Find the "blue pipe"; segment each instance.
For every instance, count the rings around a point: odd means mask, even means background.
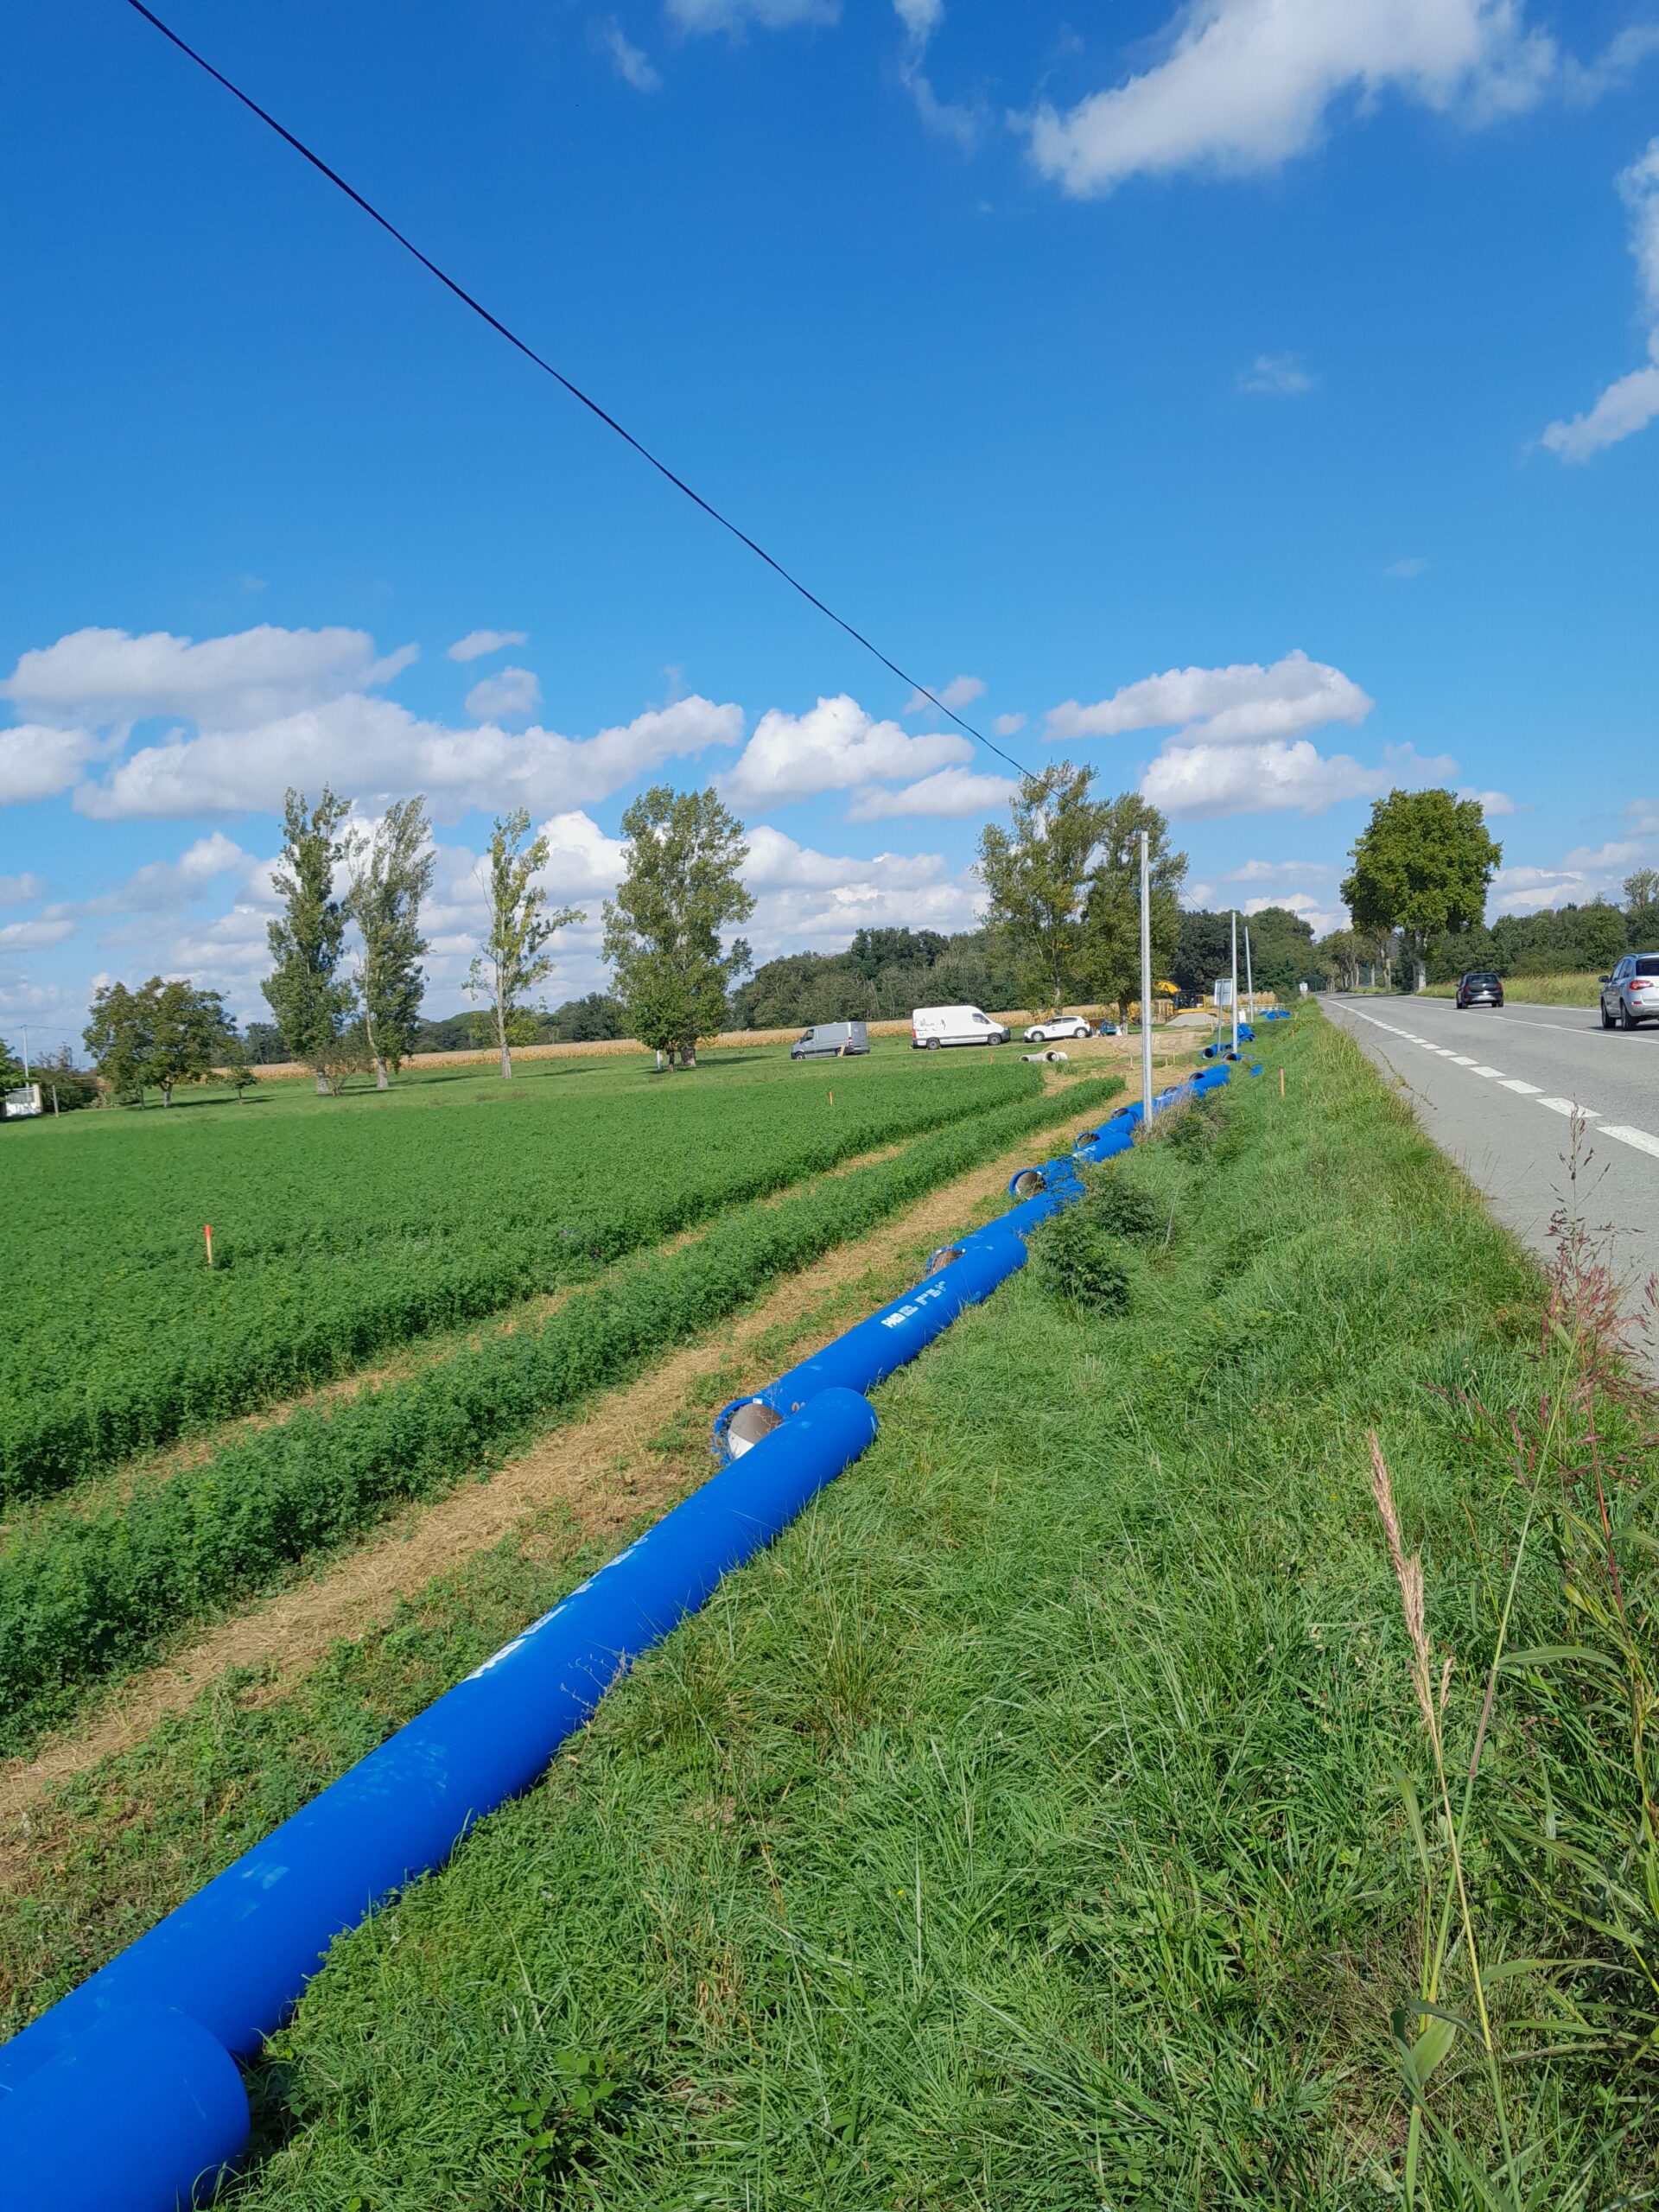
[[[778,1433],[709,1479],[595,1575],[0,2050],[0,2207],[85,2206],[86,2212],[168,2212],[190,2198],[199,2174],[235,2158],[245,2140],[249,2116],[230,2056],[250,2056],[287,2015],[337,1936],[357,1924],[394,1890],[444,1861],[474,1821],[531,1784],[632,1660],[703,1603],[726,1573],[773,1539],[813,1495],[866,1449],[876,1433],[876,1415],[862,1396],[834,1386],[813,1395]],[[144,2156],[129,2162],[118,2131],[138,2113],[148,2130]],[[133,2021],[162,2017],[168,2028],[134,2041]],[[988,1269],[969,1276],[984,1295]],[[63,2174],[81,2171],[71,2196]]]

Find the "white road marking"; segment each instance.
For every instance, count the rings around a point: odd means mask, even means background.
[[[1471,1056],[1452,1054],[1451,1057],[1454,1064],[1467,1068],[1473,1069],[1477,1064]]]
[[[1577,1115],[1587,1121],[1600,1120],[1599,1110],[1590,1109],[1568,1099],[1554,1096],[1541,1096],[1535,1102],[1546,1109],[1567,1116]]]
[[[1516,1078],[1505,1078],[1503,1086],[1524,1096],[1535,1096],[1540,1095],[1541,1087]]]
[[[1643,1130],[1630,1126],[1604,1124],[1599,1134],[1616,1139],[1659,1158],[1659,1138]]]
[[[1484,1078],[1502,1079],[1502,1071],[1487,1065],[1479,1065],[1473,1066],[1472,1072]]]

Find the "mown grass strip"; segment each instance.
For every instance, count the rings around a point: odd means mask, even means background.
[[[1091,1319],[1027,1274],[880,1391],[878,1444],[785,1538],[636,1669],[536,1793],[483,1824],[450,1866],[338,1946],[268,2059],[266,2158],[238,2201],[259,2212],[351,2202],[410,2212],[437,2203],[603,2203],[611,2212],[932,2205],[1024,2212],[1276,2205],[1339,2212],[1402,2202],[1403,2099],[1389,2017],[1413,1993],[1423,1897],[1399,1776],[1424,1769],[1401,1618],[1367,1479],[1365,1431],[1376,1424],[1398,1477],[1408,1543],[1425,1550],[1430,1635],[1454,1660],[1449,1722],[1466,1761],[1522,1491],[1507,1457],[1502,1415],[1530,1421],[1555,1376],[1535,1359],[1540,1277],[1343,1040],[1307,1016],[1285,1049],[1290,1080],[1228,1099],[1219,1142],[1122,1163],[1173,1217],[1167,1240],[1123,1238],[1128,1303]],[[1608,1915],[1640,1910],[1642,1816],[1614,1670],[1610,1689],[1497,1707],[1485,1744],[1476,1908],[1514,1972],[1497,1985],[1533,2201],[1586,2206],[1630,2200],[1656,2170],[1651,1988],[1611,1950]],[[1655,1469],[1623,1466],[1608,1507],[1626,1606],[1653,1645]],[[1521,1591],[1516,1642],[1533,1650],[1595,1640],[1545,1546]],[[1465,2044],[1432,2085],[1440,2113],[1477,2164],[1493,2155],[1494,2117]],[[1464,2184],[1436,2136],[1419,2165],[1417,2207],[1509,2203]],[[353,1711],[374,1668],[332,1685]]]
[[[408,1378],[365,1391],[332,1408],[303,1408],[285,1422],[233,1443],[201,1465],[137,1487],[122,1505],[82,1516],[64,1506],[41,1515],[0,1558],[0,1750],[18,1750],[68,1714],[86,1686],[143,1658],[213,1611],[270,1591],[291,1570],[368,1529],[403,1503],[440,1493],[583,1398],[735,1310],[764,1287],[1025,1135],[1096,1107],[1123,1086],[1114,1077],[1078,1082],[917,1140],[900,1153],[796,1197],[740,1211],[682,1251],[639,1258],[573,1296],[539,1328],[496,1337]]]

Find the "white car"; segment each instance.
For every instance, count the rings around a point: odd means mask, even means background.
[[[1030,1044],[1046,1043],[1088,1038],[1092,1033],[1089,1022],[1080,1017],[1058,1016],[1052,1020],[1029,1026],[1024,1033],[1025,1041]]]

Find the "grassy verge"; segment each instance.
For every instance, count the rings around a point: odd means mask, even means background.
[[[272,2212],[359,2198],[384,2212],[436,2203],[989,2208],[1608,2204],[1654,2171],[1654,1870],[1630,1700],[1653,1676],[1654,1469],[1629,1414],[1599,1404],[1596,1479],[1571,1463],[1582,1425],[1559,1414],[1585,1311],[1560,1302],[1539,1366],[1539,1277],[1343,1039],[1307,1017],[1283,1047],[1290,1084],[1253,1084],[1228,1103],[1221,1132],[1130,1160],[1167,1230],[1117,1238],[1122,1310],[1090,1319],[1032,1271],[881,1393],[879,1444],[791,1532],[637,1672],[536,1794],[483,1825],[453,1866],[340,1946],[270,2057],[268,2152],[242,2199]],[[1481,1738],[1480,1784],[1459,1844],[1471,1928],[1427,1999],[1448,1862],[1410,1676],[1412,1656],[1366,1465],[1374,1426],[1427,1575],[1427,1645],[1453,1661],[1441,1722],[1455,1775]],[[1613,1578],[1572,1528],[1601,1488]],[[1483,1719],[1483,1685],[1513,1575],[1508,1665]],[[1495,2097],[1469,1971],[1478,1949],[1500,2065]]]
[[[149,1656],[214,1611],[275,1588],[293,1569],[359,1535],[408,1499],[435,1496],[661,1351],[728,1314],[772,1282],[1028,1134],[1101,1103],[1122,1086],[1114,1078],[1082,1083],[991,1111],[914,1141],[899,1153],[793,1198],[737,1211],[688,1248],[639,1258],[572,1297],[538,1328],[491,1338],[423,1370],[327,1408],[304,1408],[105,1507],[82,1514],[71,1503],[36,1515],[0,1557],[0,1749],[19,1750],[71,1713],[86,1687]]]
[[[1594,1007],[1599,1001],[1600,984],[1595,974],[1556,975],[1507,976],[1503,980],[1506,999],[1515,1002],[1566,1007]],[[1425,995],[1450,999],[1456,995],[1456,980],[1428,985]]]

